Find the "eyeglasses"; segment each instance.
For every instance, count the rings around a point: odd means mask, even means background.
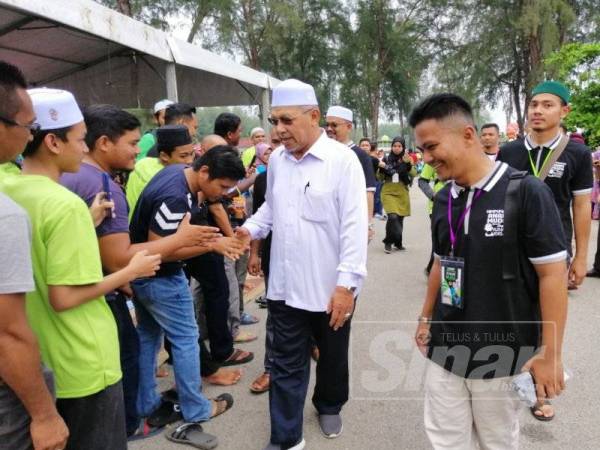
[[[41,125],[37,123],[25,124],[21,124],[17,122],[10,119],[8,119],[2,116],[0,116],[0,122],[2,122],[10,126],[15,126],[24,128],[28,129],[33,136],[34,136],[40,131],[41,127]]]
[[[298,118],[302,115],[307,113],[313,110],[315,108],[310,108],[293,117],[287,117],[275,118],[271,117],[267,118],[268,122],[272,125],[275,126],[279,125],[280,120],[283,125],[288,126],[292,125],[294,120]]]
[[[326,122],[326,124],[325,124],[327,128],[331,128],[335,130],[338,127],[343,125],[342,123],[332,122]]]

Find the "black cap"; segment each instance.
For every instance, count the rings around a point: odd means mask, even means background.
[[[187,126],[182,125],[167,125],[157,129],[156,134],[158,151],[167,150],[171,150],[176,147],[191,144],[192,142]]]

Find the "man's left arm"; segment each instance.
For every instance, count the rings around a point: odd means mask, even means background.
[[[352,314],[354,307],[354,299],[361,287],[363,281],[367,274],[366,269],[368,235],[367,202],[364,194],[365,179],[360,164],[354,159],[349,159],[344,170],[340,171],[342,175],[338,188],[340,231],[340,253],[339,264],[337,268],[338,275],[337,284],[328,307],[328,313],[331,313],[330,325],[336,330],[343,326],[348,318],[347,314]],[[354,292],[348,288],[354,288]]]
[[[574,232],[576,244],[576,251],[571,265],[569,271],[569,282],[579,286],[582,283],[586,275],[587,269],[587,254],[591,225],[591,195],[593,184],[593,174],[592,161],[590,152],[586,150],[582,152],[580,157],[577,158],[578,165],[570,184],[570,188],[573,195],[572,207]]]

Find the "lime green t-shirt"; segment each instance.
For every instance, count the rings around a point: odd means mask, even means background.
[[[122,376],[121,372],[117,329],[114,318],[103,296],[62,312],[55,311],[49,302],[48,285],[62,285],[75,286],[97,283],[103,279],[98,242],[89,209],[81,198],[47,177],[38,175],[21,175],[6,178],[0,181],[0,189],[28,212],[32,228],[32,262],[34,275],[35,291],[27,294],[26,308],[29,322],[38,338],[43,361],[54,373],[58,398],[78,398],[94,394],[119,381]]]
[[[139,161],[147,157],[148,152],[155,146],[156,142],[156,138],[154,132],[148,132],[143,135],[138,143],[138,148],[140,149],[140,153],[137,155],[136,160]]]
[[[135,207],[140,196],[145,187],[154,176],[165,167],[158,158],[148,157],[136,162],[134,171],[130,173],[126,187],[126,196],[129,207],[129,220],[131,220]]]
[[[424,164],[424,166],[420,175],[420,178],[424,179],[428,181],[435,181],[433,188],[434,193],[436,193],[444,187],[445,183],[437,178],[437,174],[435,170],[432,166],[428,164]],[[433,201],[430,200],[428,203],[428,211],[430,215],[432,213],[433,205]]]
[[[253,146],[244,150],[241,157],[244,167],[247,168],[249,167],[252,161],[252,160],[256,154],[256,148]]]
[[[5,176],[18,175],[22,172],[21,171],[20,169],[15,163],[11,162],[7,162],[7,163],[0,164],[0,179],[4,178]]]

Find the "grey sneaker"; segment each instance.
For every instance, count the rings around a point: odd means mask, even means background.
[[[286,448],[288,449],[283,449],[280,444],[274,444],[270,443],[263,449],[266,450],[301,450],[305,448],[305,440],[302,438],[298,443],[291,447]]]
[[[321,430],[326,437],[330,439],[336,438],[340,436],[343,430],[343,426],[341,416],[338,414],[332,415],[320,414],[318,417],[319,423]]]

